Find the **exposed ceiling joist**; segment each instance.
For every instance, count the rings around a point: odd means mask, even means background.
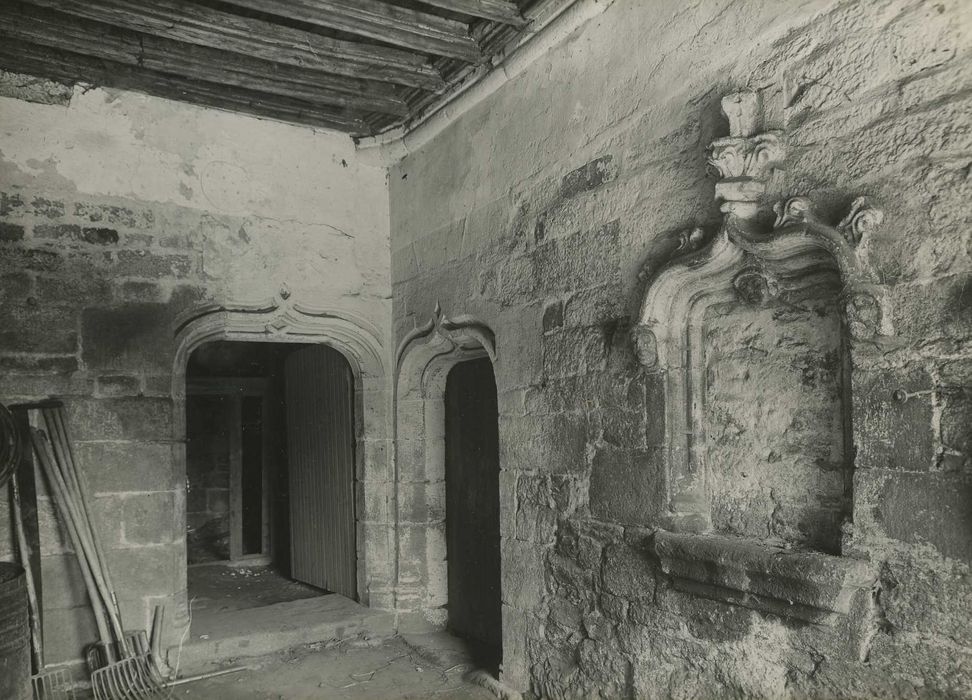
[[[529,22],[522,17],[515,3],[505,0],[421,0],[424,4],[479,18],[510,25],[517,27],[523,27]]]
[[[74,53],[183,77],[217,83],[304,100],[310,103],[399,116],[408,115],[408,106],[390,84],[319,73],[301,68],[280,65],[242,55],[135,33],[106,25],[16,3],[6,3],[4,21],[0,26],[0,36],[42,46],[62,49]]]
[[[460,22],[436,15],[416,11],[374,0],[229,0],[229,4],[273,15],[346,32],[395,45],[415,52],[455,58],[472,63],[481,62],[484,57],[477,44],[469,35],[468,26]]]
[[[436,91],[445,87],[442,78],[424,56],[387,47],[342,40],[217,10],[182,0],[152,0],[148,2],[133,2],[129,0],[25,0],[31,5],[47,8],[144,34],[205,47],[210,47],[316,71],[392,83]]]
[[[294,123],[342,130],[356,136],[375,136],[417,123],[452,97],[488,75],[503,52],[578,2],[612,2],[608,0],[0,0],[0,68],[55,80],[120,88]]]
[[[225,110],[245,113],[310,126],[334,129],[354,134],[370,134],[371,128],[362,114],[346,109],[331,108],[299,100],[242,89],[229,92],[222,85],[176,77],[163,73],[72,53],[28,44],[15,40],[5,40],[0,43],[0,65],[9,70],[71,82],[85,81],[116,88],[145,92],[161,97]]]

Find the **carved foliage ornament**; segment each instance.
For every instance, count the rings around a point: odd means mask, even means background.
[[[883,223],[884,216],[883,211],[875,207],[868,197],[861,196],[854,200],[848,213],[835,227],[849,245],[857,246],[865,235],[873,231]],[[796,196],[774,205],[774,210],[778,216],[773,229],[780,229],[793,224],[802,224],[811,221],[812,201],[806,196]]]
[[[764,181],[768,179],[773,169],[782,163],[785,153],[781,137],[775,131],[751,137],[729,137],[717,140],[711,144],[708,162],[722,179],[729,180],[747,179]]]
[[[778,295],[780,290],[779,284],[774,276],[758,269],[748,268],[739,272],[733,280],[733,285],[739,298],[744,302],[751,305],[759,305]]]
[[[434,335],[448,344],[451,350],[467,347],[470,343],[483,348],[492,362],[496,362],[495,339],[493,331],[484,323],[468,315],[461,315],[451,318],[444,315],[439,302],[436,302],[432,315],[427,322],[406,334],[399,346],[396,355],[396,367],[400,368],[402,360],[410,345],[416,341]]]
[[[872,206],[867,197],[859,197],[854,200],[850,212],[836,227],[851,245],[857,245],[865,235],[873,231],[883,222],[884,216],[883,211]]]
[[[774,170],[782,168],[786,152],[784,135],[776,131],[759,132],[759,96],[753,91],[743,91],[723,97],[722,108],[730,124],[730,136],[715,140],[711,145],[708,163],[719,177],[715,190],[716,199],[722,203],[723,224],[717,235],[709,235],[698,226],[664,237],[658,249],[643,266],[639,279],[650,286],[657,274],[678,268],[687,269],[712,258],[719,248],[719,239],[723,238],[757,263],[749,273],[740,272],[733,281],[738,297],[755,303],[781,291],[773,278],[760,271],[759,258],[816,247],[830,252],[844,280],[847,320],[852,338],[865,339],[890,330],[884,326],[889,318],[883,307],[882,295],[876,291],[877,279],[854,251],[863,238],[882,224],[885,215],[867,196],[856,197],[844,218],[835,225],[829,225],[814,216],[811,198],[804,196],[795,196],[774,205],[776,219],[771,231],[765,231],[757,222],[759,201]],[[634,329],[636,347],[647,366],[652,367],[657,360],[657,340],[651,319],[643,315],[643,323]]]

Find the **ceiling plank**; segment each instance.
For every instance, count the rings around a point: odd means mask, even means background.
[[[398,49],[330,38],[317,34],[217,10],[182,0],[152,0],[148,2],[132,2],[128,0],[25,0],[28,4],[55,10],[75,16],[150,35],[205,47],[212,47],[265,60],[333,74],[405,85],[431,91],[440,91],[445,87],[442,78],[423,56]]]
[[[457,21],[372,0],[227,0],[229,4],[323,27],[331,28],[385,42],[417,52],[455,58],[472,63],[478,63],[484,58],[476,42],[469,36],[467,25]]]
[[[135,91],[193,104],[310,126],[333,129],[356,135],[369,135],[372,128],[365,122],[362,114],[346,109],[331,108],[299,100],[242,89],[226,90],[223,86],[169,75],[145,69],[13,40],[5,40],[0,43],[0,67],[10,71],[24,73],[40,77],[71,82],[86,82],[98,85]]]
[[[300,99],[313,103],[402,116],[409,114],[407,105],[388,84],[318,73],[301,68],[277,64],[241,55],[149,36],[24,5],[18,2],[4,2],[5,20],[0,26],[0,36],[175,75]]]
[[[530,22],[522,17],[515,3],[505,0],[419,0],[424,4],[483,19],[519,27],[525,26]]]

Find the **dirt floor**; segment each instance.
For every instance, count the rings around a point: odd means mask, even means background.
[[[442,635],[411,639],[396,638],[368,646],[343,643],[327,648],[315,645],[274,656],[247,660],[248,669],[238,673],[175,687],[172,694],[175,699],[208,700],[239,699],[250,700],[290,700],[305,699],[350,700],[416,700],[427,698],[442,700],[495,700],[495,696],[484,688],[465,681],[464,677],[473,667],[455,641]]]
[[[287,700],[310,699],[343,700],[417,700],[425,698],[448,700],[495,700],[496,696],[481,686],[463,680],[467,673],[476,668],[471,651],[460,640],[445,634],[393,638],[382,642],[344,642],[331,645],[315,644],[275,655],[238,661],[248,669],[229,675],[173,687],[173,698],[192,700]],[[281,576],[270,566],[232,567],[221,565],[199,565],[188,568],[189,595],[193,602],[193,630],[203,630],[208,619],[226,612],[250,609],[331,594]]]
[[[247,609],[325,595],[329,592],[286,578],[270,566],[236,567],[218,564],[192,565],[188,570],[188,595],[193,601],[193,612],[218,612]]]

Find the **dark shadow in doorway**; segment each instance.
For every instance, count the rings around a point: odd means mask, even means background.
[[[471,656],[480,668],[497,675],[502,658],[502,617],[501,590],[498,419],[497,391],[491,362],[485,358],[458,363],[447,376],[445,399],[446,493],[446,534],[447,544],[449,629],[467,642]]]

